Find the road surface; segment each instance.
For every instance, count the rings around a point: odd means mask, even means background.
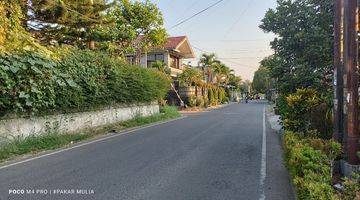
[[[54,153],[9,166],[0,166],[0,199],[72,199],[171,200],[207,200],[214,199],[218,200],[261,199],[293,199],[293,195],[286,170],[282,163],[280,145],[277,134],[272,131],[264,120],[266,103],[256,102],[245,104],[232,104],[223,108],[204,113],[190,114],[184,118],[134,131],[130,133],[104,139],[64,151]]]

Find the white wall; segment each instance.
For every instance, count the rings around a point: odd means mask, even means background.
[[[151,104],[135,106],[111,108],[97,111],[79,113],[67,114],[54,115],[42,117],[21,118],[4,120],[0,120],[0,141],[5,138],[10,138],[18,136],[28,136],[34,134],[40,134],[55,130],[58,133],[74,132],[89,128],[97,127],[115,123],[131,119],[135,117],[136,115],[147,116],[159,113],[159,105],[155,103]]]
[[[142,55],[140,59],[140,66],[144,67],[145,68],[149,67],[147,65],[147,53],[146,53]]]

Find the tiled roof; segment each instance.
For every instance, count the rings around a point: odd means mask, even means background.
[[[169,37],[167,40],[167,41],[164,46],[165,49],[172,50],[176,49],[177,46],[186,39],[186,36],[179,36],[177,37]]]

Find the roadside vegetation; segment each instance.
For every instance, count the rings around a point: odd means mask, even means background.
[[[122,105],[146,104],[160,101],[164,99],[171,86],[170,81],[166,75],[155,69],[147,69],[139,66],[141,53],[164,44],[168,36],[163,25],[163,16],[157,6],[149,1],[144,2],[124,0],[115,0],[110,3],[104,0],[82,1],[44,1],[32,0],[28,1],[8,0],[0,3],[0,119],[27,117],[98,110],[114,106]],[[180,116],[175,108],[162,105],[161,114],[145,117],[139,116],[132,120],[75,134],[58,134],[55,130],[43,135],[30,136],[25,138],[3,138],[0,150],[0,160],[5,160],[19,155],[53,149],[94,137],[112,130],[119,130],[174,118]],[[136,54],[135,65],[129,65],[124,56],[129,53]]]
[[[331,132],[328,128],[331,121],[327,115],[326,110],[326,104],[323,103],[323,99],[317,94],[316,90],[307,88],[308,89],[298,89],[295,94],[288,95],[280,104],[279,109],[285,131],[285,134],[283,138],[285,154],[285,161],[288,168],[294,184],[296,188],[297,195],[299,199],[355,199],[356,195],[359,195],[360,185],[358,182],[358,175],[354,174],[352,180],[348,179],[336,180],[339,178],[334,176],[333,169],[335,161],[341,156],[342,152],[341,145],[337,142],[331,139]],[[344,187],[343,191],[338,191],[332,186],[337,182],[342,182]]]
[[[52,132],[40,135],[32,135],[24,138],[20,137],[9,140],[4,140],[0,145],[0,162],[14,158],[21,155],[30,154],[34,154],[38,153],[42,151],[51,150],[57,149],[68,145],[72,145],[79,142],[109,133],[109,131],[114,131],[119,132],[130,128],[147,125],[153,123],[176,118],[181,117],[176,107],[165,106],[160,109],[161,113],[146,117],[138,116],[131,120],[126,121],[102,127],[95,128],[90,130],[86,130],[82,132],[71,134],[60,134]]]
[[[25,116],[36,115],[42,115],[50,113],[62,113],[83,111],[99,109],[107,106],[119,104],[149,103],[163,98],[166,94],[169,88],[168,80],[160,73],[154,70],[137,67],[129,65],[115,58],[112,58],[103,53],[86,50],[71,49],[62,49],[58,59],[51,59],[39,54],[27,52],[23,53],[0,55],[0,92],[1,96],[0,101],[0,117],[6,117],[9,115]]]
[[[333,27],[333,1],[311,1],[301,0],[295,1],[279,0],[275,9],[270,9],[265,16],[260,27],[263,31],[274,33],[276,37],[271,46],[275,53],[261,61],[261,66],[255,74],[252,88],[258,92],[266,92],[268,98],[276,102],[276,112],[280,113],[285,133],[283,138],[285,153],[285,161],[296,189],[297,197],[305,200],[314,199],[353,199],[360,198],[360,180],[355,173],[351,180],[335,176],[333,172],[334,161],[344,157],[340,144],[331,139],[333,127],[332,121],[333,95],[333,86],[332,82],[333,72]],[[337,190],[333,187],[337,182],[343,186],[343,190]],[[277,94],[276,100],[273,93],[275,90]]]
[[[190,95],[187,100],[187,107],[190,109],[200,109],[215,106],[229,102],[231,97],[231,92],[237,92],[241,90],[242,80],[240,76],[236,76],[233,70],[228,66],[223,63],[213,54],[203,54],[200,58],[199,66],[195,67],[188,66],[178,78],[181,87],[195,88],[197,95]]]

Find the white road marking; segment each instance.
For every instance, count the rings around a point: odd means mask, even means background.
[[[266,170],[266,113],[266,108],[264,105],[263,114],[263,129],[262,146],[262,157],[261,162],[260,179],[260,190],[261,192],[259,200],[265,200],[265,188]]]
[[[34,157],[20,161],[9,164],[8,165],[0,166],[0,170],[14,166],[20,164],[29,162],[35,160],[45,157],[53,155],[70,150],[88,145],[102,141],[117,137],[123,135],[131,133],[148,128],[171,122],[186,118],[188,116],[182,116],[182,117],[174,119],[156,123],[138,128],[122,132],[112,135],[103,137],[98,139],[83,143],[81,143],[77,145],[63,149],[49,153]]]

